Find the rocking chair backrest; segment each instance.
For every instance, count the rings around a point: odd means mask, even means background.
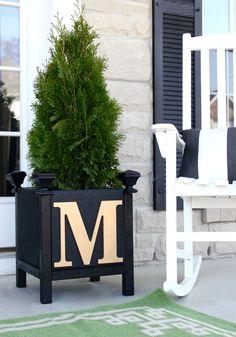
[[[200,74],[201,78],[201,129],[208,129],[212,127],[211,117],[214,121],[214,127],[223,128],[230,126],[236,126],[236,109],[233,108],[233,100],[236,100],[236,34],[227,34],[207,36],[191,37],[191,34],[184,34],[183,37],[183,129],[191,129],[191,67],[192,51],[200,51],[200,56],[201,70]],[[210,84],[210,51],[216,51],[217,67],[217,91],[215,97],[212,98]],[[229,75],[229,55],[232,56],[233,63],[232,70],[230,70],[231,81],[233,82],[231,87],[232,92],[229,92],[226,79]]]

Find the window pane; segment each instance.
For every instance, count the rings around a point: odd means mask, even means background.
[[[230,32],[235,33],[236,33],[236,0],[229,0],[230,2],[230,7],[231,5],[230,10]]]
[[[227,125],[232,127],[234,124],[234,108],[233,85],[233,54],[231,50],[228,50],[225,55],[226,59],[226,83],[225,81],[226,87],[226,98],[225,96],[226,102]],[[217,56],[214,50],[210,55],[210,81],[211,97],[210,95],[211,101],[211,127],[217,127],[218,119],[218,98],[217,93],[218,95],[217,82]]]
[[[229,126],[233,126],[234,124],[234,106],[233,87],[233,52],[229,50],[226,54],[226,92],[227,102],[226,100],[227,108],[227,121]]]
[[[0,72],[0,131],[19,131],[20,117],[20,108],[19,87],[19,73],[15,72]]]
[[[19,8],[10,7],[6,6],[0,6],[0,42],[1,40],[0,47],[0,65],[9,66],[19,66]]]
[[[220,0],[205,0],[204,3],[204,11],[203,34],[212,34],[225,33],[229,32],[229,2],[225,0],[224,1]]]
[[[210,51],[210,103],[211,101],[210,106],[211,122],[211,126],[212,128],[217,127],[218,120],[218,116],[217,87],[217,55],[216,51],[212,51],[214,50]]]
[[[13,194],[9,191],[11,191],[11,186],[10,188],[8,181],[7,183],[5,177],[9,172],[20,169],[19,168],[19,152],[20,148],[19,143],[19,137],[0,137],[0,156],[1,160],[0,171],[0,196],[10,196]]]

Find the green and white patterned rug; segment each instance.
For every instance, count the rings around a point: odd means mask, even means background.
[[[90,310],[55,314],[12,320],[0,321],[0,337],[6,336],[11,337],[75,337],[112,337],[110,336],[123,337],[155,336],[170,337],[181,337],[202,336],[213,337],[218,336],[222,337],[224,336],[231,337],[236,336],[236,324],[231,323],[196,312],[174,303],[162,290],[158,289],[152,293],[142,298],[123,305],[111,306],[105,306]]]

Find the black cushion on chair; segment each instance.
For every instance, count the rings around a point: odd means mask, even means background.
[[[178,177],[179,176],[193,178],[197,179],[198,177],[198,143],[200,130],[198,129],[192,129],[188,130],[183,130],[181,133],[183,139],[186,145],[185,146],[184,152]]]
[[[228,180],[231,184],[236,178],[236,127],[231,127],[226,129],[215,129],[203,130],[195,129],[183,130],[181,133],[186,144],[178,176],[198,179],[209,179],[210,182],[212,178],[216,180]]]
[[[232,127],[228,129],[228,141],[227,146],[228,164],[228,170],[229,182],[232,183],[232,181],[236,180],[236,128],[234,127]]]

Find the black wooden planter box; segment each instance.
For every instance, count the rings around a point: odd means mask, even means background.
[[[26,174],[18,171],[8,175],[8,179],[14,187],[16,203],[16,287],[26,287],[26,272],[40,279],[40,303],[52,303],[52,281],[65,279],[89,277],[91,281],[98,281],[101,276],[107,275],[122,274],[122,295],[134,295],[133,257],[133,224],[132,193],[137,192],[133,187],[140,175],[134,171],[127,171],[121,174],[121,178],[126,187],[125,189],[77,190],[65,191],[48,189],[48,177],[39,179],[40,189],[20,187]]]

